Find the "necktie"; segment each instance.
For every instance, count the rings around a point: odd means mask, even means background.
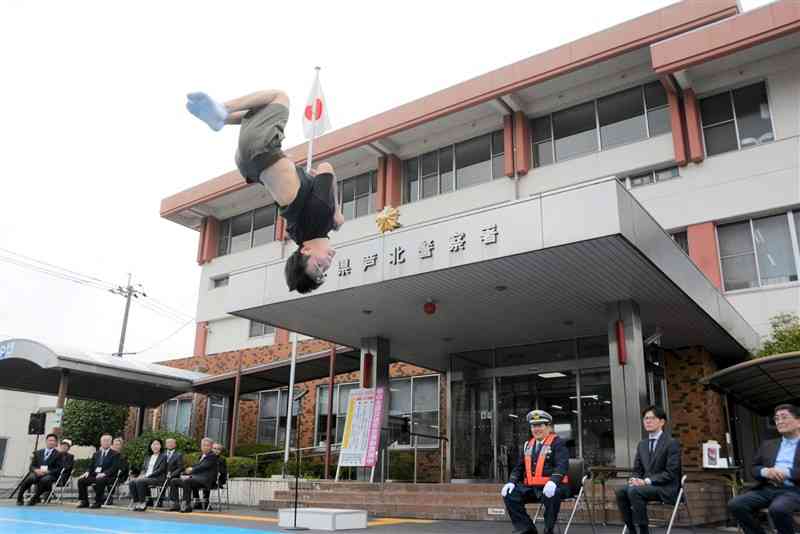
[[[651,454],[653,453],[655,448],[656,440],[655,438],[650,438],[650,446],[649,450]]]
[[[541,447],[541,442],[537,441],[535,447],[534,453],[534,457],[538,457]]]
[[[46,449],[45,452],[44,457],[44,461],[47,462],[51,452],[51,449]]]

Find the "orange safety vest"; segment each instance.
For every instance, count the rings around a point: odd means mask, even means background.
[[[535,438],[531,438],[527,443],[524,460],[525,462],[525,485],[530,486],[543,486],[550,480],[550,476],[546,477],[542,475],[547,454],[545,447],[549,448],[552,443],[557,436],[554,432],[547,436],[543,442],[542,448],[539,453],[535,470],[535,474],[532,470],[532,455],[535,445]],[[568,478],[565,473],[561,480],[562,483],[568,483]]]

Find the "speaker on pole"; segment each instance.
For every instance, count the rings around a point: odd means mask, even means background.
[[[46,413],[31,413],[30,415],[28,431],[28,435],[41,435],[45,433]]]

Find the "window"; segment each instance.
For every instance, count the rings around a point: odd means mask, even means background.
[[[680,176],[678,167],[669,167],[664,169],[653,170],[631,176],[626,179],[622,178],[619,181],[624,184],[629,188],[633,188],[667,181]]]
[[[491,180],[504,175],[504,142],[503,131],[502,130],[438,149],[404,161],[403,166],[404,202],[411,202]]]
[[[8,438],[0,438],[0,471],[2,471],[4,467],[5,453],[6,453]]]
[[[162,405],[161,429],[180,433],[188,435],[190,430],[191,416],[193,405],[192,399],[172,399]]]
[[[726,291],[750,288],[797,281],[797,261],[795,249],[790,238],[796,222],[796,213],[789,213],[718,226],[717,230],[724,286]]]
[[[286,416],[288,405],[288,388],[277,390],[263,391],[259,393],[259,414],[257,436],[258,443],[262,443],[278,445],[285,443],[286,431]],[[296,440],[296,423],[299,410],[299,403],[293,403],[292,414],[292,434],[290,442],[294,444]]]
[[[218,246],[218,256],[221,256],[245,250],[271,242],[275,240],[277,213],[277,207],[274,203],[267,206],[236,216],[221,222]]]
[[[229,276],[225,275],[220,277],[212,278],[212,289],[220,288],[221,287],[225,287],[229,285]]]
[[[639,86],[532,120],[531,130],[534,167],[549,165],[554,162],[567,159],[660,135],[671,131],[669,108],[666,93],[660,82],[653,82]]]
[[[249,326],[249,338],[257,337],[274,334],[275,332],[275,327],[267,324],[251,320],[250,319]]]
[[[340,197],[339,200],[345,220],[350,220],[367,215],[376,211],[377,188],[377,176],[376,172],[372,171],[344,180],[338,184],[338,188]]]
[[[332,408],[332,418],[331,431],[335,438],[334,444],[338,444],[342,442],[343,437],[350,391],[354,389],[358,388],[358,383],[350,383],[346,384],[335,384]],[[328,398],[328,384],[317,386],[316,428],[314,444],[321,445],[326,441]]]
[[[688,243],[688,235],[686,231],[682,231],[671,234],[671,236],[675,242],[687,255],[689,254]]]
[[[227,397],[215,395],[209,395],[207,401],[207,411],[205,436],[206,436],[220,443],[225,444],[227,440],[227,416],[228,406]]]
[[[759,83],[700,99],[700,108],[706,151],[709,156],[769,142],[774,140],[765,82]]]
[[[410,418],[410,427],[412,432],[432,436],[436,436],[441,434],[439,426],[439,375],[393,379],[390,383],[390,400],[389,415],[393,417],[401,417]],[[439,443],[438,439],[427,437],[401,435],[395,425],[391,425],[389,441],[390,446],[395,448],[412,446],[423,447],[438,447]]]

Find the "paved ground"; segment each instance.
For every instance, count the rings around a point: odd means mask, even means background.
[[[173,513],[159,510],[137,513],[127,511],[126,507],[109,507],[98,510],[77,510],[73,503],[63,506],[52,505],[32,507],[17,507],[10,500],[0,501],[0,532],[13,532],[17,534],[31,534],[59,532],[65,534],[233,534],[246,534],[255,530],[263,532],[282,532],[277,523],[277,513],[236,506],[226,512],[194,512],[190,514]],[[396,518],[370,518],[368,530],[381,534],[512,534],[511,523],[503,522],[449,521],[431,521]],[[573,525],[570,534],[594,534],[588,525]],[[621,528],[617,526],[598,527],[596,534],[620,534]],[[696,534],[720,534],[722,530],[708,529],[697,529]],[[675,528],[673,534],[691,534],[691,530]],[[654,529],[654,534],[663,534],[663,529]],[[306,531],[310,534],[322,531]]]

